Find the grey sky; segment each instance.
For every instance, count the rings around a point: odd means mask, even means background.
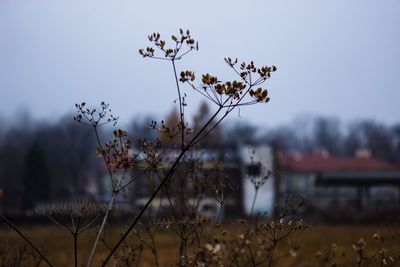
[[[178,65],[182,69],[193,69],[198,75],[207,71],[223,79],[235,77],[222,61],[225,56],[237,57],[241,60],[254,60],[256,64],[265,65],[275,64],[279,69],[267,84],[271,98],[271,103],[241,109],[242,120],[249,120],[259,125],[276,125],[290,121],[300,114],[307,113],[339,117],[346,121],[356,118],[370,118],[387,123],[399,122],[400,104],[400,0],[374,1],[147,1],[77,1],[0,0],[0,90],[1,94],[0,117],[12,118],[18,110],[28,109],[36,119],[56,117],[73,111],[75,102],[85,101],[94,104],[104,100],[110,103],[116,113],[125,121],[137,114],[164,114],[170,110],[176,97],[171,67],[167,63],[140,58],[137,50],[148,45],[147,35],[156,31],[167,37],[181,28],[189,28],[195,38],[199,40],[200,51],[189,55]],[[189,102],[195,110],[201,99],[199,95],[190,94]]]

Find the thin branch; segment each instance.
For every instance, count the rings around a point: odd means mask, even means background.
[[[221,110],[220,107],[215,113],[209,120],[202,128],[182,150],[162,180],[145,205],[130,225],[127,230],[122,236],[116,244],[108,255],[104,262],[103,261],[102,267],[106,266],[106,265],[112,256],[114,254],[121,244],[124,241],[135,226],[156,196],[161,189],[172,175],[181,159],[185,155],[186,151],[190,149],[195,141],[215,118]]]
[[[16,232],[32,247],[41,257],[47,264],[48,266],[53,267],[53,266],[49,261],[47,258],[41,251],[33,242],[29,240],[29,238],[22,233],[14,224],[2,215],[0,215],[0,218],[4,220],[7,225],[8,225]]]
[[[174,59],[173,61],[172,59],[172,63],[174,74],[176,85],[178,95],[179,103],[180,118],[181,128],[181,149],[183,149],[185,145],[184,140],[185,134],[184,136],[185,128],[184,122],[185,124],[184,117],[184,108],[182,102],[181,92],[178,79],[175,63]]]
[[[105,163],[108,171],[112,186],[114,187],[113,176],[111,169],[111,167],[104,153],[102,152],[102,156],[103,160]],[[97,128],[97,126],[93,126],[93,127],[95,134],[98,145],[100,147],[101,151],[103,151],[102,143],[101,143]]]
[[[84,226],[82,228],[78,233],[78,235],[79,235],[85,231],[99,219],[100,215],[96,215],[94,219],[93,219],[88,223]]]
[[[188,49],[188,50],[177,57],[176,56],[175,60],[179,60],[182,59],[183,55],[184,56],[193,50],[193,48],[192,48]]]
[[[148,58],[162,60],[171,61],[171,58],[165,58],[154,56],[148,56]]]
[[[76,231],[74,230],[69,229],[60,223],[59,221],[52,217],[48,215],[47,217],[54,223],[64,230],[65,231],[70,233],[73,234],[73,231]]]
[[[194,88],[196,91],[208,99],[214,103],[218,105],[219,105],[221,104],[212,98],[211,97],[207,92],[208,91],[204,90],[207,94],[204,94],[200,89]]]
[[[104,229],[109,216],[113,208],[114,201],[116,197],[116,193],[114,190],[111,199],[109,203],[108,208],[104,217],[102,223],[100,227],[94,243],[88,260],[87,267],[90,267],[92,263],[93,258],[97,247],[100,240],[100,237]]]
[[[250,217],[254,216],[253,215],[254,210],[257,197],[258,191],[257,187],[255,190],[255,193],[253,199],[251,208]]]
[[[143,168],[139,174],[134,177],[130,177],[132,178],[122,186],[121,185],[116,189],[116,193],[118,193],[123,190],[136,180],[136,178],[150,168],[151,164],[147,164],[146,167]],[[163,153],[159,153],[154,159],[155,160],[157,160],[163,156]]]

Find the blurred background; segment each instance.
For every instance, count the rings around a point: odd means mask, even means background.
[[[43,203],[87,197],[104,200],[110,195],[105,180],[105,170],[95,153],[96,141],[91,129],[76,124],[73,120],[75,103],[84,101],[93,106],[105,100],[120,119],[117,126],[128,130],[131,138],[154,137],[147,125],[152,120],[174,121],[177,106],[172,68],[164,62],[145,60],[137,53],[139,49],[148,46],[147,35],[157,31],[167,39],[180,28],[190,29],[193,37],[199,41],[199,51],[188,55],[178,63],[178,70],[194,70],[197,76],[208,72],[226,81],[236,76],[224,63],[223,57],[238,58],[240,62],[253,60],[258,65],[276,65],[278,70],[266,84],[271,100],[268,104],[241,108],[219,127],[214,135],[204,142],[204,150],[216,159],[237,162],[234,180],[238,179],[241,193],[235,203],[241,207],[238,215],[248,214],[254,189],[249,182],[249,172],[255,173],[246,151],[253,149],[273,173],[266,190],[257,201],[256,209],[261,212],[273,212],[274,207],[283,205],[289,196],[307,203],[302,212],[312,218],[331,220],[375,220],[380,211],[400,209],[400,122],[399,118],[400,36],[400,2],[396,0],[380,1],[336,1],[332,2],[310,1],[196,1],[143,2],[131,1],[6,1],[0,1],[0,126],[0,212],[15,216],[32,215],[36,206]],[[203,98],[188,88],[184,88],[187,97],[189,121],[194,125],[213,111],[214,107],[203,102]],[[102,135],[105,142],[110,136],[111,128],[103,128]]]

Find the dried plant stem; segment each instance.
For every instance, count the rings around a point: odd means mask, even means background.
[[[250,233],[250,229],[247,229],[245,233],[243,235],[243,240],[239,241],[236,241],[237,245],[237,249],[232,256],[230,263],[228,266],[240,266],[239,262],[238,261],[239,255],[241,251],[241,250],[245,244],[245,241],[248,237]],[[236,263],[236,265],[233,264]]]
[[[184,107],[182,101],[181,92],[178,79],[175,63],[175,61],[173,58],[171,61],[172,63],[176,85],[178,95],[179,105],[180,116],[181,130],[181,149],[183,149],[185,145],[184,140],[185,129],[184,120]]]
[[[77,267],[78,265],[78,258],[77,254],[78,250],[78,234],[76,233],[75,232],[73,236],[74,242],[74,261],[75,265],[73,266]]]
[[[128,228],[126,232],[122,236],[110,252],[101,266],[103,267],[107,264],[110,259],[138,222],[152,202],[158,193],[163,187],[172,175],[181,159],[188,150],[194,145],[198,142],[199,138],[203,138],[211,132],[207,129],[217,116],[224,107],[224,104],[228,101],[229,97],[224,103],[220,105],[216,112],[211,117],[203,126],[195,136],[191,140],[188,144],[183,146],[180,153],[162,180],[149,199]],[[217,123],[218,124],[233,110],[235,106],[230,106],[228,109]],[[243,97],[237,102],[237,106],[243,98]],[[215,125],[210,129],[213,129],[217,126]],[[180,92],[179,87],[177,92]],[[90,265],[87,266],[90,267]]]
[[[73,251],[75,267],[78,267],[78,239],[80,227],[83,223],[84,219],[83,220],[81,216],[79,216],[76,225],[71,233],[72,233],[73,237],[74,244],[73,245]]]
[[[181,152],[163,179],[152,195],[146,203],[145,205],[140,211],[126,231],[112,249],[103,263],[102,266],[106,266],[107,263],[110,259],[113,254],[114,254],[121,244],[127,237],[134,227],[138,222],[158,193],[173,173],[180,160],[181,159],[188,148],[183,149]]]
[[[93,258],[100,240],[100,238],[107,222],[109,215],[111,212],[113,208],[113,206],[117,193],[115,186],[114,187],[113,174],[111,168],[104,154],[102,156],[107,168],[113,189],[113,193],[112,194],[111,199],[108,205],[108,208],[103,218],[102,222],[95,240],[93,244],[91,252],[88,259],[87,266],[88,267],[92,265]],[[102,146],[98,132],[96,125],[93,126],[93,127],[98,145],[101,149],[103,147]]]
[[[17,233],[33,248],[41,257],[47,264],[48,266],[53,267],[53,266],[49,261],[47,258],[41,251],[33,242],[29,240],[29,238],[22,233],[14,224],[2,215],[0,215],[0,218],[8,225]]]
[[[219,212],[217,218],[214,223],[209,234],[212,235],[217,227],[218,227],[221,219],[222,213],[224,206],[224,202],[226,201],[222,201],[220,204],[220,207]]]
[[[102,232],[103,232],[109,216],[113,208],[114,202],[117,194],[114,190],[110,201],[108,205],[108,208],[105,215],[104,216],[102,222],[95,240],[90,254],[88,260],[87,267],[90,267],[92,263],[95,252],[101,237]]]
[[[104,153],[102,153],[102,157],[104,162],[105,162],[107,169],[111,182],[111,184],[113,188],[113,190],[115,190],[113,178],[113,174],[111,168],[111,167]],[[103,148],[98,131],[98,126],[94,125],[92,126],[95,133],[96,139],[97,142],[99,147],[103,150]]]
[[[155,261],[155,266],[159,267],[160,266],[159,261],[158,250],[157,252],[156,246],[156,242],[154,237],[154,233],[150,231],[152,230],[148,224],[145,227],[145,229],[147,232],[150,238],[150,243],[151,241],[150,247],[149,245],[152,254],[153,254]]]
[[[248,245],[248,250],[250,254],[250,262],[252,263],[253,267],[256,267],[257,265],[256,261],[256,257],[252,251],[251,246],[252,245]]]
[[[271,267],[273,262],[275,251],[278,240],[273,240],[272,245],[271,254],[269,256],[268,267]]]
[[[182,236],[181,235],[180,242],[180,248],[178,257],[180,265],[181,266],[185,266],[185,262],[187,259],[187,238]]]
[[[180,153],[162,180],[149,199],[128,228],[126,232],[122,236],[113,248],[109,253],[102,265],[102,267],[106,266],[112,255],[114,254],[121,244],[124,241],[135,226],[136,225],[158,193],[163,187],[174,172],[184,154],[189,150],[199,137],[206,129],[211,122],[216,118],[220,111],[221,111],[222,107],[220,107],[201,129],[192,139],[188,144],[184,146]]]
[[[250,217],[253,216],[255,205],[257,197],[258,191],[258,189],[256,189],[255,192],[253,199],[251,208]]]

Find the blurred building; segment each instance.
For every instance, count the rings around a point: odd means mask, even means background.
[[[202,214],[212,217],[217,217],[219,205],[212,193],[206,190],[202,196],[201,201],[196,202],[197,187],[201,186],[201,179],[207,179],[212,182],[218,178],[223,183],[230,186],[229,197],[225,203],[222,217],[227,218],[246,216],[257,214],[278,215],[282,210],[299,209],[287,212],[303,212],[302,216],[314,217],[318,220],[346,220],[373,219],[387,211],[400,210],[400,166],[372,158],[369,152],[365,150],[359,150],[353,158],[347,158],[334,156],[322,151],[309,154],[285,153],[274,151],[270,145],[259,145],[255,146],[217,146],[201,150],[194,151],[190,153],[201,155],[201,173],[197,173],[197,181],[183,186],[180,182],[188,178],[188,163],[182,163],[171,178],[170,191],[171,196],[164,190],[159,193],[150,208],[149,215],[157,213],[167,215],[170,211],[170,205],[178,206],[196,203],[198,209]],[[138,177],[133,184],[129,199],[124,200],[137,210],[143,207],[160,181],[161,177],[157,177],[154,172],[145,172]],[[166,151],[166,158],[174,159],[180,151],[172,149]],[[169,165],[165,164],[159,175],[168,170]],[[257,182],[260,186],[254,199]],[[295,206],[300,203],[306,203],[301,207]]]
[[[253,146],[243,145],[215,145],[200,149],[189,151],[169,181],[169,192],[162,190],[156,197],[149,209],[148,216],[157,214],[168,215],[172,205],[178,210],[184,210],[184,205],[195,207],[201,214],[212,217],[218,216],[220,204],[215,194],[217,183],[224,184],[224,197],[228,196],[224,204],[222,217],[231,218],[262,214],[280,216],[281,210],[303,211],[302,216],[328,220],[352,220],[373,219],[386,212],[400,211],[400,166],[373,158],[368,150],[359,150],[354,157],[347,158],[330,155],[324,151],[307,154],[280,152],[266,144]],[[146,171],[134,170],[130,177],[135,177],[125,194],[120,194],[117,201],[122,212],[136,212],[144,206],[179,153],[179,149],[167,148],[164,152],[163,161],[159,169]],[[86,197],[103,201],[110,200],[112,187],[105,163],[101,172],[91,172],[84,189]],[[16,208],[11,211],[3,209],[5,203],[4,198],[0,198],[0,211],[12,215],[22,214],[23,210]],[[301,208],[295,205],[305,203]],[[113,175],[118,178],[119,172]],[[100,177],[97,173],[103,173]]]
[[[332,219],[351,219],[371,218],[382,215],[385,211],[400,210],[400,167],[383,161],[372,158],[369,151],[358,151],[353,159],[333,156],[323,151],[305,155],[293,153],[279,154],[279,164],[280,178],[276,193],[280,195],[294,195],[303,197],[307,202],[307,210],[310,215],[317,215]]]
[[[218,146],[214,145],[205,149],[189,151],[189,157],[201,165],[197,173],[193,173],[191,163],[183,162],[179,165],[170,180],[169,191],[170,197],[165,190],[160,193],[151,206],[152,211],[162,210],[161,214],[168,214],[171,204],[178,206],[184,203],[190,206],[197,203],[199,213],[211,217],[218,217],[220,205],[215,194],[217,190],[224,193],[225,200],[222,214],[223,218],[235,218],[257,214],[273,214],[275,199],[275,188],[273,170],[273,149],[268,145]],[[154,172],[142,173],[141,177],[135,181],[133,188],[134,203],[137,209],[143,207],[162,177],[155,177]],[[165,159],[175,159],[181,151],[174,149],[169,149],[166,153]],[[167,171],[171,164],[166,163],[160,171]],[[255,198],[257,183],[262,183],[258,190]],[[196,199],[200,192],[202,199]],[[184,179],[187,184],[181,185]],[[219,182],[222,187],[217,187]],[[208,188],[200,188],[204,186]]]
[[[233,146],[213,146],[205,149],[194,149],[188,152],[185,157],[178,165],[169,181],[167,186],[159,192],[148,210],[147,215],[152,216],[155,214],[163,216],[171,215],[171,209],[177,212],[189,215],[195,210],[204,215],[211,217],[218,217],[220,208],[219,195],[222,191],[226,200],[224,203],[222,216],[227,217],[240,217],[244,215],[243,210],[243,200],[242,167],[237,148]],[[137,177],[131,188],[131,203],[134,203],[134,209],[139,210],[145,205],[157,186],[168,171],[174,161],[180,153],[180,149],[170,148],[163,152],[164,156],[158,170],[150,169],[146,171],[138,170],[135,175]]]

